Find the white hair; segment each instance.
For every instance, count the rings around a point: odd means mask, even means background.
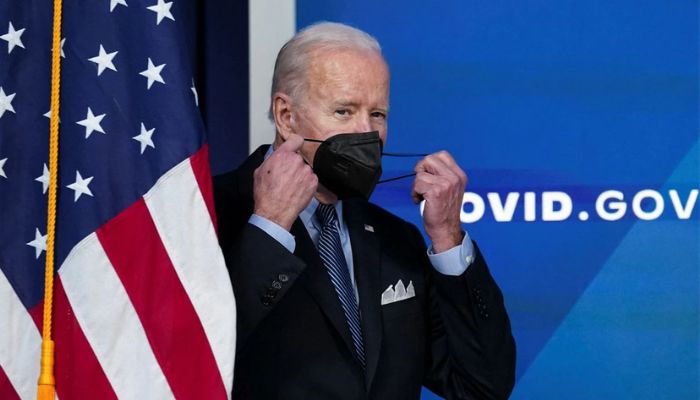
[[[375,38],[360,30],[344,24],[331,22],[321,22],[310,25],[297,33],[280,49],[276,59],[272,82],[271,95],[271,101],[268,118],[274,121],[272,110],[272,103],[274,94],[281,91],[296,100],[304,90],[307,82],[307,73],[312,52],[328,50],[345,49],[352,49],[372,51],[381,55],[381,47]]]

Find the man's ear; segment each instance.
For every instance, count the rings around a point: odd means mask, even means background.
[[[286,141],[289,136],[295,132],[295,123],[293,113],[293,105],[291,97],[284,93],[278,92],[273,95],[272,106],[272,112],[277,132],[283,141]]]

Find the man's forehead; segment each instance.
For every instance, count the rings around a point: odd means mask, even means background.
[[[348,106],[357,105],[361,100],[366,100],[366,96],[372,94],[374,101],[386,103],[388,94],[389,79],[388,70],[381,55],[375,52],[363,50],[348,50],[338,51],[327,51],[317,54],[310,58],[310,67],[308,71],[308,83],[311,90],[323,95],[335,104]]]
[[[308,70],[312,73],[321,74],[321,75],[354,73],[360,76],[366,76],[366,72],[374,72],[380,75],[388,75],[388,70],[383,56],[375,51],[359,49],[342,48],[340,49],[320,49],[311,52],[309,59],[309,65]]]

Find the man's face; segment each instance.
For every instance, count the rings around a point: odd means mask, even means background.
[[[389,88],[389,74],[386,64],[381,56],[373,52],[357,50],[336,50],[315,53],[311,58],[307,79],[307,86],[295,108],[293,123],[295,133],[310,139],[324,140],[339,133],[353,133],[378,131],[382,142],[386,141]],[[305,142],[301,152],[312,165],[319,143]]]

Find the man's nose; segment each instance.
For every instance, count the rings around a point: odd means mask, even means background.
[[[371,118],[369,114],[362,113],[357,115],[355,122],[354,130],[358,133],[363,132],[367,132],[372,131]]]

